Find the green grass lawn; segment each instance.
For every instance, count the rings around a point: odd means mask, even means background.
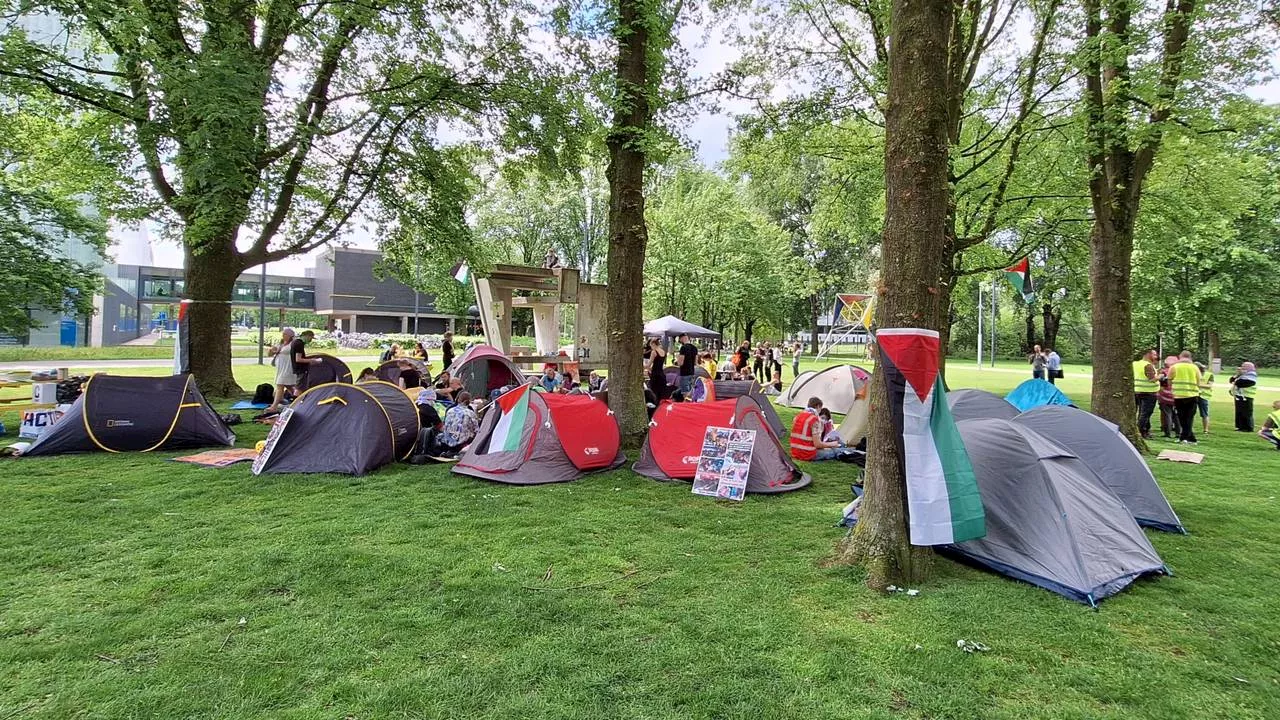
[[[1140,582],[1094,611],[1042,590],[942,560],[918,597],[877,595],[863,588],[860,571],[825,564],[844,531],[833,526],[849,496],[851,465],[814,464],[812,489],[730,505],[692,496],[687,485],[658,483],[622,470],[559,486],[511,487],[451,475],[444,466],[394,466],[362,478],[330,476],[252,476],[246,464],[216,471],[166,462],[167,455],[95,455],[0,462],[0,719],[21,718],[910,718],[1187,718],[1280,718],[1280,567],[1274,552],[1280,541],[1280,454],[1230,429],[1229,402],[1221,392],[1213,408],[1218,429],[1197,448],[1208,457],[1202,466],[1156,463],[1156,474],[1191,535],[1149,534],[1176,576]],[[1023,378],[1009,373],[979,372],[955,363],[950,384],[1007,391]],[[236,367],[245,388],[266,379],[269,368]],[[982,641],[992,650],[969,656],[954,646],[959,638]],[[265,426],[240,425],[240,446],[264,438]],[[1063,390],[1087,403],[1087,383],[1068,377]]]

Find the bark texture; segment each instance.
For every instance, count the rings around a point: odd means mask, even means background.
[[[644,16],[644,6],[642,0],[618,0],[618,17],[615,33],[618,43],[616,70],[617,102],[610,132],[606,141],[609,157],[607,176],[609,185],[608,304],[607,314],[608,342],[609,404],[618,421],[625,445],[638,445],[647,429],[647,417],[642,386],[643,270],[647,241],[643,180],[647,162],[645,142],[651,119],[648,58],[650,33]]]
[[[950,0],[893,0],[888,78],[885,167],[887,210],[882,248],[884,273],[877,306],[877,326],[882,328],[935,326],[945,309],[939,259],[946,250],[946,236],[938,230],[947,224],[950,198],[948,182],[948,32],[954,15]],[[884,374],[877,369],[870,390],[871,415],[868,437],[866,496],[860,521],[841,558],[865,566],[868,586],[879,590],[890,584],[919,581],[928,573],[932,551],[910,545],[907,524],[905,475],[888,401]]]
[[[184,295],[191,300],[188,311],[191,350],[190,368],[202,393],[208,396],[227,397],[239,394],[242,390],[234,378],[231,360],[231,298],[235,282],[243,267],[241,261],[229,253],[224,257],[203,257],[197,260],[187,250]],[[233,241],[229,243],[211,243],[207,246],[212,252],[235,247]]]
[[[1146,448],[1138,433],[1133,404],[1131,274],[1134,230],[1145,180],[1153,165],[1162,137],[1163,124],[1170,118],[1183,72],[1183,58],[1196,5],[1194,0],[1170,0],[1165,6],[1156,94],[1158,99],[1142,126],[1131,129],[1135,101],[1125,89],[1131,82],[1131,35],[1135,5],[1127,0],[1084,0],[1086,44],[1085,99],[1091,202],[1094,218],[1090,236],[1090,264],[1093,371],[1091,411],[1115,423],[1141,450]]]

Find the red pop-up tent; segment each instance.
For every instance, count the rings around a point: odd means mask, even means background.
[[[750,493],[780,493],[808,486],[813,479],[794,464],[786,449],[772,431],[769,421],[752,397],[742,396],[732,400],[685,403],[664,402],[655,412],[639,459],[632,467],[636,473],[660,480],[692,480],[698,466],[707,427],[723,427],[756,430],[746,491]]]

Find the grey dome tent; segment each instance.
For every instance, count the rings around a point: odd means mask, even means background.
[[[980,419],[957,422],[981,492],[987,527],[986,537],[944,547],[945,553],[1090,605],[1122,590],[1143,575],[1169,572],[1121,500],[1076,455],[1028,427],[1003,419]]]
[[[726,427],[756,430],[746,489],[748,493],[780,493],[803,488],[811,484],[812,478],[797,467],[790,457],[787,449],[773,433],[764,415],[751,397],[744,396],[731,400],[678,403],[664,401],[655,412],[639,458],[632,467],[636,473],[659,480],[692,480],[696,472],[707,427]]]
[[[1116,425],[1086,411],[1062,405],[1045,405],[1023,412],[1014,418],[1014,422],[1033,429],[1076,454],[1122,501],[1139,524],[1164,531],[1186,533],[1185,529],[1164,495],[1149,467]]]
[[[976,419],[994,418],[1010,420],[1017,416],[1020,411],[1003,397],[985,390],[968,388],[948,392],[946,398],[953,417],[957,421]]]
[[[27,457],[102,450],[109,452],[143,452],[233,445],[236,437],[200,393],[193,376],[187,374],[158,377],[140,377],[97,374],[84,384],[82,393],[66,414],[22,454]]]
[[[530,485],[573,481],[590,472],[619,468],[626,460],[620,449],[620,433],[616,420],[604,402],[585,395],[570,395],[536,392],[529,385],[510,390],[488,407],[474,440],[463,451],[452,469],[454,473],[515,485]],[[505,404],[516,403],[520,393],[528,394],[523,421],[509,444],[499,447],[494,434],[500,431]]]
[[[411,453],[421,425],[416,406],[398,386],[379,381],[371,381],[359,384],[331,383],[314,387],[304,392],[281,414],[265,448],[253,468],[254,474],[271,473],[333,473],[361,475],[406,457]]]
[[[352,374],[345,362],[338,358],[327,354],[312,354],[307,357],[320,360],[320,362],[310,365],[307,372],[303,377],[303,381],[300,390],[304,390],[328,383],[349,383],[353,381]]]

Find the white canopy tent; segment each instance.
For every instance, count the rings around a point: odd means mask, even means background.
[[[645,337],[658,337],[663,338],[676,337],[683,334],[687,334],[692,338],[706,338],[717,339],[721,338],[720,333],[682,320],[672,315],[668,315],[645,323],[643,330]]]

